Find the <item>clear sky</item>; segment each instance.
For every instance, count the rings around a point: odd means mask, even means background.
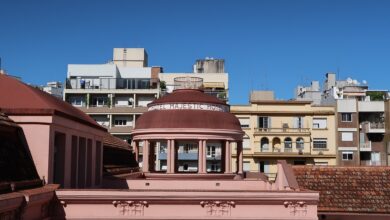
[[[22,77],[23,81],[36,84],[44,84],[48,81],[64,81],[68,64],[87,64],[104,63],[112,58],[113,47],[145,47],[149,55],[149,65],[163,66],[165,72],[190,72],[195,60],[206,56],[225,59],[225,68],[229,74],[231,104],[244,104],[248,102],[248,94],[253,89],[268,89],[275,90],[277,98],[288,99],[293,97],[293,89],[299,84],[309,84],[311,80],[319,80],[323,82],[326,72],[338,72],[341,80],[349,76],[360,81],[367,80],[371,89],[390,89],[390,1],[367,0],[363,1],[321,0],[252,1],[192,0],[181,1],[143,0],[90,0],[34,0],[0,0],[0,54],[2,65],[10,74]]]

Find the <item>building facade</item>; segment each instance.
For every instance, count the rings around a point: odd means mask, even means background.
[[[223,101],[228,102],[229,94],[228,75],[225,71],[223,59],[217,59],[207,57],[204,59],[197,60],[193,67],[193,73],[160,73],[159,76],[160,80],[164,83],[165,88],[161,88],[169,93],[173,91],[175,87],[175,84],[179,84],[173,79],[184,77],[194,77],[201,78],[203,81],[202,90],[207,94],[213,95]]]
[[[67,73],[66,86],[64,90],[64,100],[91,116],[97,123],[108,129],[109,133],[124,140],[129,141],[131,138],[130,133],[135,124],[137,118],[147,110],[146,106],[160,95],[159,81],[158,76],[162,69],[161,67],[148,67],[148,56],[144,48],[114,48],[113,61],[105,64],[69,64]]]
[[[240,120],[241,126],[245,133],[243,140],[244,156],[244,171],[265,172],[272,180],[276,172],[276,168],[277,160],[281,159],[285,160],[290,164],[336,165],[335,108],[331,106],[313,106],[310,101],[282,101],[273,99],[273,92],[267,92],[254,92],[251,96],[251,100],[249,105],[237,105],[231,106],[231,111]]]
[[[197,79],[186,81],[184,86],[163,97],[154,101],[148,105],[148,111],[139,118],[135,128],[132,132],[135,155],[139,160],[140,143],[143,143],[143,164],[142,171],[126,175],[118,175],[105,181],[105,189],[93,190],[57,190],[56,194],[61,205],[57,210],[57,219],[95,219],[99,218],[110,219],[269,219],[302,219],[313,220],[317,219],[317,213],[318,193],[300,189],[290,167],[283,161],[278,161],[278,174],[275,182],[270,182],[260,173],[253,175],[244,175],[242,164],[242,142],[243,132],[237,118],[229,112],[229,106],[215,97],[205,94],[202,90],[186,86],[200,81]],[[236,167],[232,169],[230,160],[233,152],[239,157]],[[221,159],[211,157],[218,144],[221,150]],[[196,159],[191,161],[195,164],[189,164],[184,154],[195,154]],[[158,166],[160,155],[165,155],[165,166]],[[214,165],[221,168],[216,170],[207,170]]]
[[[366,81],[360,82],[349,77],[344,80],[337,80],[335,73],[327,73],[322,90],[317,86],[313,89],[308,89],[299,85],[297,90],[302,91],[296,95],[296,100],[307,100],[319,105],[331,105],[336,107],[336,123],[337,165],[349,166],[364,165],[362,166],[383,165],[388,164],[388,148],[385,138],[385,130],[386,124],[390,123],[390,116],[385,114],[385,101],[389,99],[389,93],[385,90],[370,90]],[[306,90],[315,91],[316,96],[311,96]],[[318,102],[318,92],[321,92],[321,100]]]

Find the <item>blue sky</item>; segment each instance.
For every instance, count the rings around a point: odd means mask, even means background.
[[[230,104],[247,103],[249,92],[256,89],[274,89],[278,98],[288,99],[293,97],[293,89],[298,84],[309,84],[311,80],[319,80],[323,82],[326,72],[338,72],[341,80],[349,76],[360,81],[367,80],[371,89],[390,89],[390,1],[367,0],[341,1],[332,0],[322,1],[307,0],[269,1],[215,1],[196,0],[192,1],[102,0],[87,1],[57,0],[36,1],[0,0],[0,53],[3,68],[13,75],[21,76],[23,81],[36,84],[44,84],[48,81],[65,80],[67,64],[90,63],[104,63],[112,58],[112,48],[117,47],[145,47],[149,55],[149,65],[164,66],[165,72],[190,72],[195,60],[206,56],[225,59],[226,68],[230,78]]]

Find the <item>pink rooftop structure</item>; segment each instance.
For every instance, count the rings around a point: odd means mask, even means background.
[[[242,138],[243,134],[238,120],[229,111],[229,106],[216,98],[203,93],[199,86],[203,82],[196,78],[178,79],[177,90],[149,104],[148,111],[139,118],[133,131],[133,147],[136,154],[135,158],[142,164],[142,169],[138,172],[117,175],[104,178],[103,183],[104,189],[60,189],[56,191],[58,202],[56,218],[77,219],[313,219],[317,219],[317,205],[319,197],[317,192],[300,189],[291,169],[283,160],[278,163],[278,173],[275,182],[269,182],[263,174],[242,173]],[[237,150],[238,159],[234,171],[231,166],[231,154],[233,150]],[[142,157],[138,156],[142,150]]]

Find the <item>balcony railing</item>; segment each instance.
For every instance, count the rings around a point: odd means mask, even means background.
[[[371,142],[366,142],[368,143],[361,143],[359,144],[360,148],[360,151],[371,151]]]
[[[155,89],[158,87],[151,87],[151,80],[146,78],[145,79],[123,78],[72,78],[70,79],[66,79],[66,89],[89,89],[93,90],[116,89]]]
[[[292,154],[302,154],[307,152],[304,152],[304,148],[278,148],[274,147],[276,148],[260,148],[260,152],[258,153],[273,154],[279,154],[283,153]]]
[[[255,128],[256,132],[267,133],[309,133],[310,131],[310,129],[308,128]]]
[[[379,161],[365,160],[361,160],[360,164],[366,166],[379,166],[386,165],[386,162],[384,161]]]
[[[385,131],[385,123],[383,122],[364,122],[362,123],[361,124],[361,128],[363,128],[363,132],[364,131],[368,133],[384,133]]]

